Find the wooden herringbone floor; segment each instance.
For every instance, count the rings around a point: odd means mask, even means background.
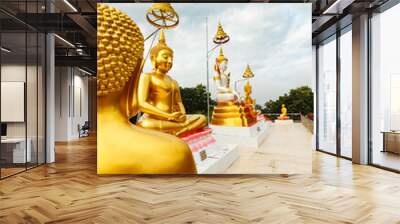
[[[55,164],[40,167],[7,179],[0,181],[0,223],[175,223],[332,223],[400,223],[400,175],[381,170],[373,167],[352,165],[349,161],[314,152],[313,175],[297,175],[281,176],[277,175],[191,176],[96,176],[96,143],[94,138],[86,138],[85,140],[57,146],[57,160]]]

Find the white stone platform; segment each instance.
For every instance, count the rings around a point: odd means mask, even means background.
[[[208,146],[205,150],[206,150],[207,158],[201,161],[197,160],[196,163],[198,174],[218,174],[225,173],[227,169],[231,166],[233,162],[239,158],[239,150],[238,146],[234,144],[226,145],[213,144]]]
[[[236,144],[245,146],[250,147],[254,147],[258,148],[265,139],[267,135],[267,127],[266,122],[261,120],[255,124],[249,127],[243,127],[225,126],[209,125],[213,131],[213,135],[218,143],[221,145],[232,144]]]
[[[188,135],[180,138],[188,144],[191,149],[196,165],[199,174],[215,174],[224,173],[231,166],[233,162],[239,158],[239,149],[237,144],[218,144],[216,140],[212,134],[212,129],[208,128],[202,130]]]
[[[280,120],[276,119],[275,122],[275,124],[280,125],[289,125],[294,123],[292,119],[284,120]]]

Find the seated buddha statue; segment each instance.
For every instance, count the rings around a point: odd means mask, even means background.
[[[281,113],[279,117],[278,116],[278,120],[286,120],[290,118],[287,116],[287,107],[286,109],[285,104],[282,104],[281,109]]]
[[[251,125],[252,121],[254,120],[249,113],[247,113],[243,104],[240,100],[238,93],[230,87],[230,74],[227,70],[228,59],[224,55],[221,47],[219,56],[216,58],[216,62],[214,68],[215,72],[214,79],[216,86],[216,98],[217,104],[214,109],[211,122],[213,125],[232,126],[247,126]]]
[[[261,111],[256,111],[254,107],[255,105],[255,100],[251,97],[252,89],[251,85],[250,85],[249,81],[247,81],[244,87],[245,97],[243,103],[244,101],[245,112],[249,114],[253,119],[257,119],[257,117],[260,112]]]
[[[203,115],[187,115],[181,98],[179,86],[177,82],[166,73],[172,68],[173,60],[173,50],[167,46],[165,39],[164,32],[161,30],[158,44],[150,50],[150,59],[153,67],[152,71],[141,75],[138,85],[138,100],[139,110],[144,113],[138,120],[137,125],[143,128],[156,130],[172,134],[178,136],[188,132],[200,129],[207,125],[207,118]]]
[[[97,134],[97,174],[177,174],[188,173],[193,174],[197,172],[192,153],[188,145],[183,141],[175,136],[157,131],[145,129],[131,124],[129,119],[137,115],[138,111],[137,85],[141,69],[144,49],[144,38],[138,26],[124,13],[108,5],[98,4],[97,11],[97,107],[97,119],[98,123]]]
[[[255,103],[254,98],[253,100],[251,96],[252,90],[252,88],[249,82],[247,81],[244,87],[245,96],[244,100],[245,104],[250,105],[254,105]]]

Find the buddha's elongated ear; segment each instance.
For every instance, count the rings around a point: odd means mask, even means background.
[[[155,56],[151,56],[150,59],[151,63],[153,68],[156,68],[156,57]]]
[[[138,100],[137,98],[138,94],[137,92],[139,79],[144,65],[144,61],[142,57],[140,60],[141,63],[138,63],[129,80],[123,91],[123,93],[121,97],[121,102],[120,100],[122,110],[126,115],[129,118],[136,116],[138,112]]]
[[[97,7],[97,96],[105,96],[111,93],[121,93],[127,84],[132,79],[132,75],[136,75],[134,70],[140,65],[143,57],[144,47],[144,37],[136,23],[126,14],[108,5],[102,4],[98,4]]]

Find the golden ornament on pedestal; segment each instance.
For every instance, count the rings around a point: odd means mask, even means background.
[[[203,115],[187,115],[181,98],[180,91],[178,83],[167,74],[173,66],[173,50],[167,46],[163,30],[161,30],[158,44],[151,49],[150,53],[150,57],[153,68],[152,72],[146,73],[141,75],[138,86],[138,100],[139,110],[144,113],[142,117],[138,121],[137,125],[148,129],[152,129],[176,135],[180,135],[190,131],[194,131],[202,128],[207,125],[207,118]]]
[[[130,124],[129,119],[137,114],[139,108],[137,94],[137,86],[143,58],[144,40],[142,33],[135,23],[125,14],[114,8],[103,4],[98,4],[97,11],[97,24],[98,28],[97,37],[98,52],[97,57],[97,91],[98,99],[97,115],[98,119],[97,142],[97,173],[102,174],[161,174],[184,173],[196,173],[196,168],[191,151],[187,144],[174,136],[157,131],[144,129]]]

